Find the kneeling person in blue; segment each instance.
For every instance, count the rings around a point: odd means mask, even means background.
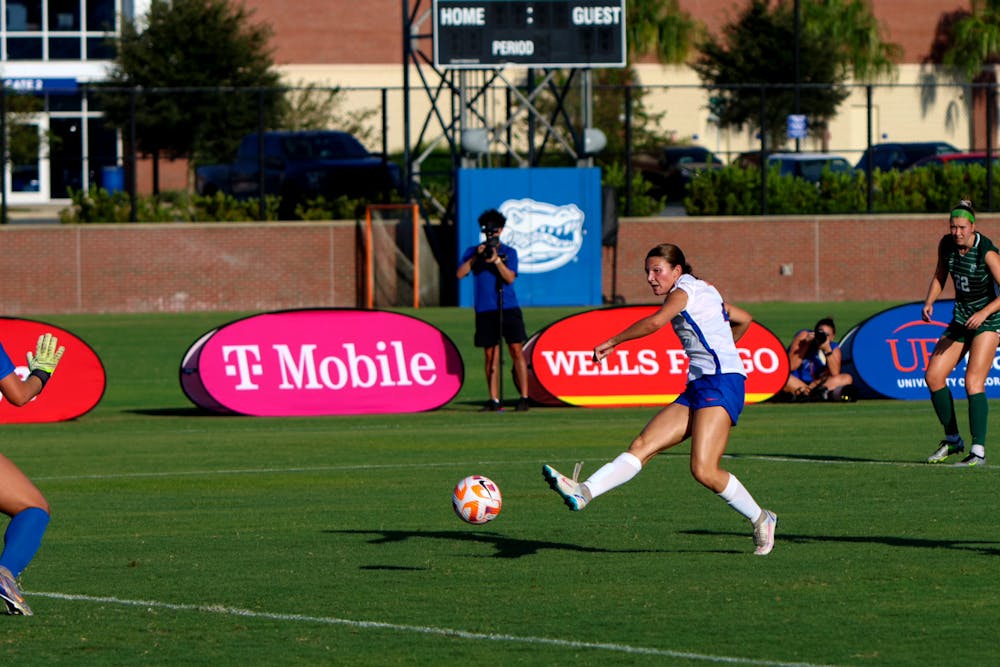
[[[830,316],[819,320],[812,329],[804,329],[797,332],[788,348],[790,375],[782,391],[795,400],[834,400],[851,401],[856,400],[857,394],[853,384],[853,376],[841,370],[842,360],[840,346],[834,339],[836,331],[834,321]]]

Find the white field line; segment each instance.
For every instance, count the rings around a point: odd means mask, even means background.
[[[461,466],[531,465],[540,464],[540,460],[510,461],[487,461],[460,461],[428,463],[369,464],[290,467],[231,469],[209,469],[199,470],[93,474],[33,476],[34,481],[107,480],[114,479],[187,477],[193,476],[276,474],[288,474],[343,471],[447,468]],[[948,465],[929,466],[921,461],[887,461],[803,458],[766,455],[724,455],[724,459],[815,465],[854,465],[930,468],[952,468]],[[688,454],[659,454],[658,459],[688,459]],[[604,463],[607,459],[583,459],[592,463]]]
[[[505,642],[554,646],[561,648],[584,649],[702,661],[721,664],[754,665],[769,667],[824,667],[813,663],[773,661],[726,656],[719,656],[613,643],[576,641],[556,638],[473,632],[455,629],[372,621],[364,621],[333,617],[269,613],[216,605],[179,604],[156,601],[123,599],[115,597],[106,597],[31,591],[29,595],[67,601],[94,603],[198,613],[209,613],[272,621],[342,626],[361,629],[384,630],[447,637],[477,641]]]

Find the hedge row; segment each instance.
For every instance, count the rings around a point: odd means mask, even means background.
[[[872,211],[876,213],[930,213],[948,210],[958,199],[970,199],[981,211],[986,209],[987,169],[979,165],[926,167],[902,171],[874,171],[872,181]],[[859,171],[835,174],[826,171],[818,184],[788,175],[781,176],[775,166],[767,174],[767,214],[838,214],[866,212],[868,208],[866,175]],[[684,201],[687,214],[699,216],[761,215],[761,173],[759,169],[728,166],[721,169],[703,172],[694,178],[689,187],[689,195]],[[994,169],[992,176],[992,199],[994,207],[1000,205],[1000,169]]]
[[[206,196],[171,191],[160,195],[138,195],[135,204],[135,220],[141,222],[234,222],[259,220],[259,199],[240,200],[222,193]],[[119,191],[111,192],[93,186],[89,191],[75,190],[70,192],[72,204],[60,212],[60,220],[64,223],[104,223],[129,222],[132,218],[132,203],[127,192]],[[297,207],[295,212],[296,220],[331,220],[354,219],[357,211],[365,202],[342,197],[331,201],[319,197]],[[272,221],[278,220],[280,197],[267,195],[265,199],[265,220]]]

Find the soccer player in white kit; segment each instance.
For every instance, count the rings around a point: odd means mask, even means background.
[[[652,334],[670,322],[690,361],[686,389],[675,401],[658,412],[631,443],[628,450],[600,468],[584,482],[578,482],[579,462],[571,479],[548,465],[543,466],[543,476],[572,510],[579,511],[596,497],[631,480],[653,456],[691,437],[690,470],[697,481],[717,494],[752,523],[756,555],[768,555],[773,547],[777,515],[760,506],[735,476],[719,467],[731,429],[737,422],[745,401],[745,370],[735,344],[751,324],[752,318],[749,313],[724,301],[715,287],[693,276],[681,249],[671,244],[659,244],[647,253],[645,264],[647,280],[656,296],[665,298],[660,308],[594,348],[594,361],[599,362],[611,354],[617,344]]]

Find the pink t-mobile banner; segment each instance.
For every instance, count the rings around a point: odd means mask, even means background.
[[[312,309],[259,314],[227,324],[202,335],[183,357],[180,379],[185,395],[200,407],[217,412],[264,416],[292,416],[403,413],[433,410],[451,401],[462,387],[465,369],[456,345],[441,331],[422,320],[393,312],[345,309]]]

